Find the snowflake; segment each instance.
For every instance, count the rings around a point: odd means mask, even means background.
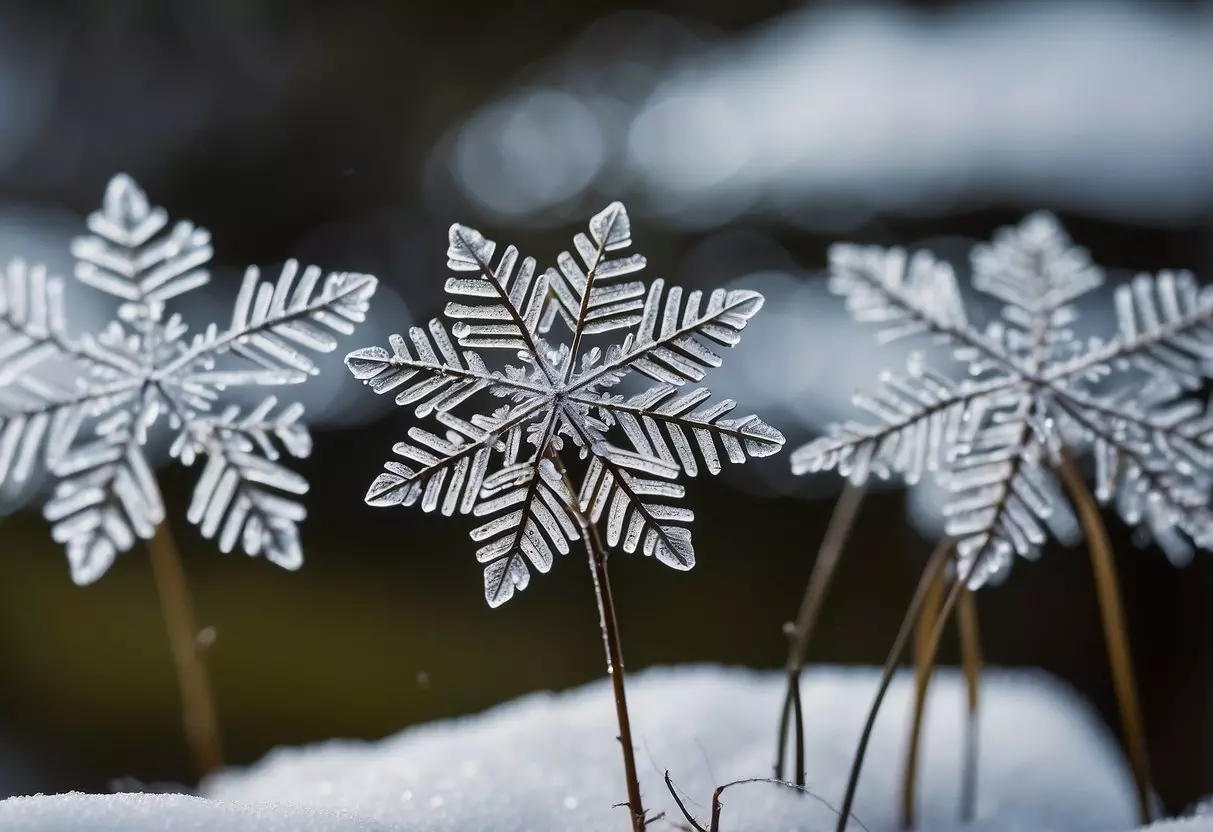
[[[335,273],[321,281],[321,270],[288,261],[276,281],[262,281],[256,267],[247,269],[228,328],[213,325],[190,338],[179,314],[166,315],[166,303],[206,284],[212,251],[209,232],[184,221],[169,228],[165,210],[152,206],[130,176],[118,175],[109,182],[101,210],[88,216],[89,235],[73,241],[76,279],[119,300],[118,317],[99,333],[74,339],[68,333],[61,282],[43,268],[12,262],[0,289],[0,483],[26,480],[40,458],[58,482],[44,512],[56,541],[66,544],[73,581],[86,585],[104,574],[118,552],[129,550],[138,538],[149,539],[164,516],[164,505],[144,451],[152,427],[164,421],[175,432],[170,453],[188,467],[201,455],[207,460],[189,503],[188,519],[227,553],[239,542],[249,555],[263,554],[279,566],[295,570],[302,562],[297,526],[306,514],[297,497],[309,488],[305,479],[278,462],[282,452],[299,459],[308,455],[312,446],[298,403],[280,407],[272,395],[247,412],[220,399],[228,387],[294,384],[318,372],[305,350],[326,353],[338,346],[332,333],[349,334],[362,319],[377,282],[367,275]],[[78,443],[81,432],[93,437]]]
[[[831,290],[845,297],[855,319],[881,325],[884,342],[923,333],[949,344],[968,375],[960,380],[930,367],[920,354],[911,357],[907,373],[884,375],[879,393],[857,395],[855,404],[878,419],[876,425],[847,420],[792,454],[796,474],[834,468],[857,484],[897,474],[914,483],[925,471],[935,472],[951,495],[944,509],[946,533],[957,539],[960,571],[974,588],[1004,574],[1017,554],[1034,558],[1065,504],[1053,471],[1064,453],[1094,453],[1097,499],[1114,503],[1123,520],[1155,539],[1176,563],[1191,558],[1192,542],[1205,549],[1213,545],[1213,516],[1208,505],[1213,476],[1213,419],[1188,394],[1202,386],[1213,352],[1213,291],[1198,288],[1190,273],[1143,274],[1114,292],[1119,332],[1109,339],[1079,339],[1070,328],[1078,316],[1072,302],[1100,286],[1104,277],[1084,249],[1073,246],[1053,215],[1036,213],[972,251],[973,287],[1003,303],[1001,319],[980,330],[969,322],[952,269],[923,250],[908,258],[904,249],[835,245],[830,252]]]
[[[529,584],[531,567],[546,574],[555,559],[606,515],[606,543],[630,553],[639,550],[678,570],[691,569],[694,558],[683,487],[673,481],[679,473],[720,472],[723,458],[735,463],[775,453],[785,441],[780,433],[754,416],[732,418],[733,400],[711,403],[709,389],[682,390],[722,362],[708,342],[730,347],[762,304],[762,295],[746,290],[716,290],[710,294],[622,279],[644,268],[642,255],[612,256],[631,245],[630,223],[624,207],[616,202],[592,218],[588,233],[574,237],[576,255],[563,251],[555,268],[537,275],[535,262],[510,245],[492,266],[496,244],[471,228],[453,224],[449,233],[448,266],[458,275],[447,280],[446,292],[461,299],[448,304],[444,314],[457,321],[449,330],[440,319],[391,339],[391,351],[373,346],[350,353],[346,360],[351,372],[379,394],[394,392],[398,405],[415,407],[416,418],[434,423],[432,429],[415,425],[393,450],[405,461],[390,461],[371,486],[365,500],[374,506],[421,503],[422,510],[487,518],[471,532],[484,572],[486,600],[495,607]],[[559,454],[569,444],[587,461],[579,492],[574,495]],[[659,383],[630,397],[612,392],[633,370]],[[505,402],[487,411],[460,417],[458,407],[479,394],[481,400]],[[503,350],[518,361],[492,370],[477,350]],[[551,346],[544,338],[558,319],[572,332],[569,342]],[[618,344],[586,347],[586,338],[628,329]],[[622,445],[607,440],[612,428],[621,433]]]

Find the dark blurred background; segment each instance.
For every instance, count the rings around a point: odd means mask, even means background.
[[[932,246],[961,263],[968,245],[1037,207],[1053,209],[1117,282],[1135,270],[1182,266],[1208,276],[1213,261],[1213,8],[1207,3],[791,4],[782,0],[652,0],[637,8],[612,2],[290,2],[110,0],[106,3],[0,3],[0,256],[43,260],[70,274],[67,244],[115,171],[134,174],[156,203],[213,231],[215,278],[190,317],[223,319],[244,264],[274,265],[289,257],[382,277],[373,319],[340,353],[440,312],[446,226],[457,219],[550,262],[592,212],[615,197],[627,200],[651,272],[688,284],[761,286],[771,301],[713,385],[779,426],[797,444],[846,411],[848,394],[902,357],[876,348],[821,286],[826,245],[835,239]],[[229,761],[250,764],[272,747],[340,736],[377,738],[414,723],[468,713],[537,688],[567,688],[603,675],[591,581],[580,557],[567,558],[501,610],[486,607],[466,523],[406,510],[370,510],[361,500],[406,421],[346,376],[336,355],[306,394],[316,432],[303,570],[288,574],[261,560],[221,555],[183,522],[194,471],[166,465],[161,480],[202,621],[218,632],[211,658]],[[0,531],[0,792],[107,790],[114,779],[188,780],[175,679],[144,550],[127,553],[96,586],[75,588],[30,489],[6,494]],[[629,668],[704,660],[772,669],[784,660],[780,624],[794,613],[838,488],[833,478],[792,480],[780,455],[721,478],[689,483],[699,565],[687,575],[621,555],[614,571]],[[1138,549],[1112,517],[1157,787],[1172,810],[1213,791],[1213,558],[1177,570],[1156,549]],[[1087,555],[1055,545],[979,597],[985,650],[990,663],[1044,668],[1073,684],[1116,726]],[[814,661],[880,664],[935,534],[927,495],[892,490],[866,503],[812,651]],[[86,325],[111,314],[91,297],[72,304]]]

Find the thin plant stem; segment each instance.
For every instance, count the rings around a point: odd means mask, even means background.
[[[912,720],[903,771],[901,801],[901,827],[908,830],[914,826],[916,786],[920,741],[928,689],[934,669],[934,654],[929,649],[930,636],[936,625],[943,601],[944,573],[939,570],[932,579],[914,629],[915,683]]]
[[[884,666],[876,695],[865,722],[850,772],[837,826],[837,832],[844,832],[853,807],[858,781],[867,747],[879,710],[927,596],[931,584],[943,570],[954,547],[954,541],[948,537],[941,541],[932,554],[921,576]],[[955,602],[957,593],[951,590],[940,611],[941,618],[946,619]],[[932,639],[937,643],[940,628],[936,627]]]
[[[147,545],[180,689],[184,730],[195,773],[200,779],[222,765],[222,753],[214,698],[198,641],[198,630],[181,560],[169,523],[166,519],[159,524]]]
[[[805,787],[796,786],[788,782],[769,778],[746,778],[725,783],[714,790],[712,799],[710,827],[705,829],[690,812],[672,780],[669,770],[665,770],[664,777],[667,789],[684,817],[695,832],[721,832],[720,823],[723,806],[722,798],[725,791],[734,787],[752,784],[767,784],[795,790],[817,802],[835,814],[839,811],[826,800]],[[868,832],[867,828],[858,817],[852,817],[864,832]]]
[[[834,509],[811,572],[796,620],[785,625],[785,632],[788,636],[787,685],[780,721],[774,774],[776,780],[784,780],[790,721],[795,716],[796,757],[795,786],[804,787],[806,775],[804,763],[804,727],[799,705],[800,696],[799,684],[809,641],[819,619],[823,603],[863,500],[864,490],[848,483],[844,488]]]
[[[1088,543],[1111,673],[1120,714],[1125,743],[1135,782],[1140,821],[1144,825],[1152,821],[1149,772],[1141,710],[1132,667],[1132,659],[1115,560],[1099,508],[1071,458],[1063,454],[1058,470],[1060,477],[1076,506]]]
[[[625,774],[628,808],[634,832],[645,832],[646,818],[642,804],[625,688],[625,675],[620,636],[607,565],[608,553],[596,526],[577,505],[574,497],[569,506],[579,525],[586,547],[599,613],[599,622],[603,640],[607,671],[612,683]],[[549,449],[547,455],[563,478],[570,495],[576,494],[562,461],[556,453]]]
[[[982,659],[975,594],[965,586],[961,593],[956,614],[959,632],[961,660],[966,686],[967,711],[959,814],[961,823],[970,823],[976,818],[976,809],[979,735],[979,696]]]

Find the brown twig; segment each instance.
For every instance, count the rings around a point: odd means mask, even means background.
[[[1141,710],[1132,667],[1132,660],[1125,617],[1120,596],[1120,584],[1108,535],[1098,506],[1071,458],[1063,454],[1058,470],[1060,477],[1076,506],[1088,543],[1110,668],[1118,704],[1126,748],[1133,773],[1141,824],[1149,824],[1152,819],[1148,763]]]
[[[938,573],[942,572],[954,547],[954,541],[946,537],[936,548],[922,574],[885,663],[875,698],[867,716],[851,769],[837,827],[837,832],[844,832],[852,809],[865,754],[879,710],[926,598],[930,585]],[[945,619],[954,605],[957,593],[954,588],[945,600],[939,615]],[[937,626],[931,638],[937,645],[939,630]]]
[[[577,505],[575,498],[569,507],[578,522],[586,548],[598,607],[608,675],[612,683],[619,733],[619,740],[623,756],[627,794],[627,804],[634,832],[644,832],[647,822],[642,803],[626,696],[622,651],[617,619],[607,566],[607,552],[597,528]],[[570,495],[576,494],[562,461],[557,453],[549,448],[546,454],[563,478]]]
[[[147,544],[180,689],[184,729],[195,773],[200,779],[222,765],[222,754],[214,699],[198,640],[198,631],[181,561],[167,518],[156,527],[154,535]]]
[[[961,592],[956,616],[959,630],[961,659],[966,685],[967,712],[959,814],[962,823],[970,823],[976,818],[976,804],[979,736],[979,697],[982,660],[975,594],[965,587]]]
[[[785,625],[785,632],[788,636],[787,687],[781,714],[774,772],[776,781],[784,781],[786,753],[791,718],[795,717],[796,767],[793,775],[797,786],[804,787],[806,774],[805,770],[804,727],[800,704],[799,684],[809,641],[820,615],[823,603],[863,500],[865,490],[847,483],[835,507],[812,569],[796,620]]]
[[[711,808],[711,819],[709,828],[704,828],[689,811],[673,783],[669,771],[666,770],[664,777],[667,788],[684,817],[695,832],[719,832],[723,806],[721,798],[727,789],[737,786],[756,783],[770,784],[795,790],[815,800],[835,814],[839,814],[839,810],[822,797],[802,786],[772,778],[755,777],[735,780],[717,787],[713,793]],[[866,832],[868,828],[853,814],[852,819]]]
[[[919,749],[927,693],[934,668],[934,653],[929,650],[930,636],[936,625],[943,601],[944,573],[939,570],[932,580],[914,629],[915,687],[912,720],[903,771],[901,801],[901,828],[910,830],[915,824],[914,811]]]

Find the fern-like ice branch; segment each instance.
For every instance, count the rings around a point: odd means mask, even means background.
[[[884,377],[882,390],[857,402],[878,419],[877,424],[843,423],[792,455],[796,473],[833,468],[861,483],[871,471],[882,477],[897,472],[911,481],[924,471],[935,471],[954,496],[945,508],[947,533],[957,538],[962,573],[970,573],[972,586],[1001,576],[1015,555],[1034,556],[1050,528],[1057,534],[1069,512],[1051,468],[1064,450],[1094,452],[1097,467],[1096,496],[1102,503],[1114,502],[1125,521],[1146,531],[1177,562],[1191,556],[1188,539],[1205,548],[1213,546],[1213,514],[1208,507],[1213,486],[1213,421],[1200,404],[1183,399],[1183,393],[1205,384],[1213,356],[1213,297],[1182,272],[1139,277],[1115,293],[1119,333],[1108,341],[1077,339],[1071,328],[1078,314],[1073,302],[1101,285],[1104,276],[1085,249],[1073,245],[1053,216],[1038,212],[972,250],[973,287],[1003,303],[1000,317],[979,334],[966,321],[952,270],[922,252],[907,263],[904,251],[836,245],[831,251],[831,283],[858,320],[882,324],[885,341],[923,332],[949,340],[971,379],[957,384],[938,376]]]
[[[536,276],[536,262],[509,245],[494,264],[497,244],[473,229],[454,224],[449,231],[448,266],[458,274],[446,282],[446,292],[460,299],[447,304],[445,315],[456,320],[449,333],[438,320],[392,339],[392,350],[369,346],[347,355],[349,371],[379,394],[391,392],[420,419],[434,419],[446,434],[415,424],[395,449],[407,462],[389,461],[365,497],[370,505],[420,504],[427,511],[472,513],[486,520],[472,531],[484,569],[486,601],[496,607],[527,586],[533,570],[544,571],[595,523],[603,523],[607,543],[629,552],[640,551],[680,570],[693,566],[689,510],[678,504],[684,489],[671,481],[679,472],[720,471],[722,458],[737,462],[774,453],[783,443],[782,435],[755,416],[731,418],[736,402],[709,403],[710,392],[702,388],[683,394],[678,389],[722,363],[712,345],[731,347],[763,302],[759,294],[743,290],[685,293],[657,279],[647,290],[641,281],[615,282],[645,266],[641,256],[610,256],[632,245],[630,221],[622,204],[614,203],[591,219],[588,233],[575,236],[573,250],[557,257],[557,267]],[[568,439],[588,465],[577,496],[566,482],[562,452]],[[607,392],[633,370],[659,381],[655,388],[627,399]],[[509,349],[522,365],[489,369],[479,349]],[[542,339],[559,316],[572,332],[569,344],[549,345]],[[615,345],[586,347],[586,339],[621,329],[628,333]],[[493,397],[510,401],[490,414],[457,415]],[[618,425],[632,449],[611,445],[605,434]]]
[[[307,352],[327,353],[363,319],[377,281],[367,275],[333,274],[322,280],[320,269],[288,262],[276,280],[262,282],[255,267],[246,272],[228,329],[212,325],[190,341],[181,315],[167,313],[166,304],[207,283],[211,248],[209,232],[185,220],[171,226],[166,211],[152,205],[130,177],[119,174],[108,184],[101,209],[88,216],[89,234],[72,242],[76,279],[119,300],[118,318],[98,332],[69,339],[62,298],[63,287],[41,269],[12,264],[0,286],[0,481],[26,479],[40,457],[58,482],[45,510],[55,539],[66,544],[74,580],[82,584],[98,579],[118,553],[153,535],[164,509],[142,449],[156,425],[166,420],[177,433],[172,454],[188,466],[199,454],[208,458],[187,514],[207,538],[216,537],[225,552],[240,542],[246,551],[293,569],[302,562],[297,525],[305,514],[298,497],[307,491],[307,482],[279,462],[280,451],[302,458],[312,449],[299,405],[278,406],[273,396],[247,413],[223,404],[223,390],[234,385],[279,385],[300,382],[317,371]],[[78,436],[91,432],[95,438],[77,444]]]

